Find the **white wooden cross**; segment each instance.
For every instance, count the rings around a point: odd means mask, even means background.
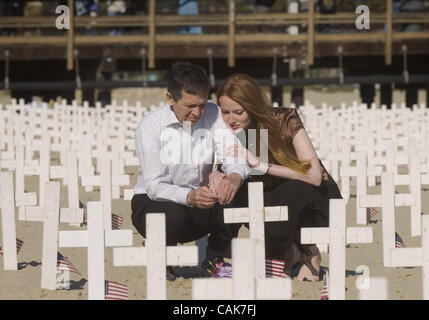
[[[50,178],[55,179],[61,178],[65,178],[67,182],[68,200],[68,208],[61,208],[61,214],[69,216],[76,216],[74,225],[80,225],[83,221],[83,209],[79,208],[79,186],[78,182],[77,159],[75,151],[66,152],[65,166],[50,166]]]
[[[329,208],[329,228],[301,228],[301,244],[329,243],[329,271],[330,275],[329,280],[329,299],[336,300],[344,300],[345,298],[345,248],[346,244],[359,243],[371,243],[373,240],[373,234],[372,227],[346,227],[346,205],[344,199],[330,199]]]
[[[166,269],[167,265],[194,266],[198,264],[198,248],[195,246],[176,246],[166,247],[166,238],[165,213],[146,213],[146,242],[145,247],[113,248],[113,265],[117,267],[126,266],[147,266],[147,300],[166,300]]]
[[[88,269],[88,300],[104,300],[105,293],[104,260],[104,246],[128,246],[132,245],[132,229],[122,230],[103,230],[103,213],[102,202],[96,201],[87,203],[87,223],[88,229],[75,231],[59,231],[59,247],[87,247]]]
[[[0,206],[1,212],[2,234],[3,238],[4,266],[4,270],[17,270],[17,250],[16,239],[15,216],[15,211],[13,181],[13,176],[12,172],[0,172]]]
[[[249,223],[250,239],[255,240],[255,245],[253,246],[255,259],[254,267],[255,267],[254,273],[257,278],[266,278],[265,265],[266,260],[265,253],[265,249],[264,222],[273,221],[288,221],[288,207],[286,206],[264,207],[264,203],[263,182],[253,182],[248,184],[249,204],[249,208],[232,208],[224,209],[224,223]]]
[[[50,153],[50,137],[48,133],[45,133],[42,138],[42,142],[40,147],[39,166],[24,166],[24,173],[28,175],[39,175],[39,197],[38,206],[25,206],[25,216],[19,216],[19,220],[36,221],[40,221],[40,217],[43,217],[43,206],[45,202],[45,185],[49,180]]]
[[[18,209],[18,216],[23,218],[25,215],[25,206],[37,206],[37,193],[34,192],[28,193],[25,192],[24,184],[25,176],[24,148],[22,145],[17,145],[15,148],[15,154],[16,158],[13,160],[7,160],[10,164],[15,170],[15,204]]]
[[[107,158],[100,158],[99,163],[99,169],[100,175],[92,176],[82,176],[82,186],[100,186],[100,200],[103,204],[103,212],[104,230],[112,230],[112,222],[111,201],[112,187],[111,183],[112,179],[111,168],[111,160]]]
[[[43,233],[42,265],[41,288],[51,290],[56,290],[57,259],[58,243],[58,227],[60,215],[59,209],[60,205],[60,183],[51,181],[46,183],[46,195],[44,207],[45,214],[44,218]]]
[[[413,248],[394,248],[390,249],[390,261],[392,267],[409,267],[422,266],[423,292],[423,300],[429,300],[429,215],[422,215],[421,219],[422,221],[422,228],[421,247]]]
[[[232,240],[232,279],[218,279],[214,278],[210,279],[193,279],[192,284],[192,298],[199,300],[238,300],[271,299],[291,299],[292,295],[292,290],[291,279],[285,278],[261,278],[255,277],[254,270],[255,256],[251,253],[254,252],[255,240],[243,238],[236,238]]]
[[[356,158],[356,167],[341,166],[340,170],[340,174],[342,178],[347,177],[356,176],[356,198],[359,199],[359,197],[365,196],[367,193],[367,174],[373,176],[381,175],[382,169],[381,167],[377,167],[367,168],[366,164],[367,162],[367,156],[365,152],[359,151],[361,152],[357,152]],[[356,201],[356,224],[367,224],[367,215],[366,208],[360,206],[359,201]],[[346,190],[346,195],[349,194]]]
[[[395,248],[395,207],[402,206],[412,206],[415,202],[415,194],[395,194],[395,180],[398,175],[394,175],[390,172],[385,172],[382,174],[381,191],[382,191],[381,195],[368,195],[359,199],[358,199],[362,207],[382,207],[382,221],[383,243],[383,262],[385,267],[391,267],[390,256],[390,250]]]
[[[112,160],[112,199],[119,199],[120,197],[120,186],[129,186],[130,182],[130,176],[124,174],[124,168],[125,160],[123,159],[119,159],[117,160]]]

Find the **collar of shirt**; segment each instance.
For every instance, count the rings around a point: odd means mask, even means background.
[[[175,114],[172,105],[171,107],[168,103],[164,106],[165,114],[165,121],[166,126],[177,125],[182,125],[182,124],[177,118]]]

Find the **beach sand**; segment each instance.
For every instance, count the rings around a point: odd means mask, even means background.
[[[71,289],[52,291],[40,289],[42,250],[43,226],[42,222],[23,222],[16,219],[16,227],[17,237],[25,242],[18,255],[19,271],[4,271],[2,257],[0,262],[0,299],[79,299],[88,299],[87,267],[87,248],[59,248],[59,252],[66,256],[83,275],[71,274]],[[422,299],[422,268],[387,268],[383,266],[381,209],[377,215],[378,223],[368,225],[374,229],[374,241],[370,244],[358,244],[350,245],[346,250],[346,299],[357,299],[358,291],[355,284],[358,276],[355,271],[358,266],[368,266],[371,277],[386,277],[388,281],[389,299]],[[129,291],[129,300],[146,299],[146,267],[113,267],[112,254],[112,247],[105,247],[105,279],[128,285]],[[187,300],[192,298],[192,278],[197,272],[196,268],[176,268],[176,273],[180,276],[173,282],[166,282],[167,288],[167,298],[173,300]],[[402,238],[407,247],[420,247],[421,237],[411,237],[410,224],[410,209],[406,207],[396,208],[396,231]],[[324,280],[315,283],[298,281],[294,279],[292,283],[293,300],[319,300]],[[112,199],[112,212],[124,218],[121,229],[133,229],[133,246],[141,246],[142,238],[131,224],[131,216],[130,201],[125,201],[121,195],[121,199]],[[145,92],[146,96],[142,96],[142,92],[137,93],[129,91],[115,93],[114,97],[119,102],[126,98],[130,104],[140,99],[143,105],[157,104],[163,98],[161,89],[152,89],[150,93]],[[356,226],[355,189],[351,188],[352,196],[347,205],[347,226]],[[83,203],[99,200],[99,193],[96,188],[93,192],[86,192],[80,187],[80,199]],[[38,190],[38,177],[25,177],[25,192],[33,192]],[[422,212],[429,213],[429,190],[422,191]],[[137,181],[138,167],[126,167],[126,174],[130,174],[132,186]],[[61,206],[65,208],[67,201],[67,187],[61,185]],[[336,95],[338,104],[346,99],[353,99],[352,93],[340,93]],[[82,228],[60,223],[60,230],[81,230]],[[380,185],[368,188],[368,194],[381,194]],[[322,252],[322,266],[325,270],[329,265],[328,255]],[[248,230],[242,226],[239,237],[248,237]],[[408,192],[406,187],[397,187],[398,192]],[[53,165],[58,163],[58,158],[50,160]],[[316,93],[313,99],[323,99]]]

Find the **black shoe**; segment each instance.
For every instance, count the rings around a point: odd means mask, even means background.
[[[174,270],[172,266],[168,266],[166,270],[166,279],[171,282],[174,282],[176,280],[176,276],[174,272]]]

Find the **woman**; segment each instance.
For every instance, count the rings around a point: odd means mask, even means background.
[[[259,136],[259,129],[268,129],[268,162],[262,162],[246,149],[237,145],[228,151],[231,155],[245,156],[250,166],[261,174],[251,176],[250,182],[262,181],[264,185],[264,206],[271,206],[287,205],[289,214],[288,221],[265,223],[266,257],[270,259],[281,259],[286,261],[284,273],[291,277],[294,270],[299,280],[319,281],[319,276],[321,256],[316,245],[300,245],[300,229],[304,227],[327,227],[329,220],[329,198],[341,198],[340,192],[335,182],[321,163],[307,134],[296,110],[291,108],[272,108],[264,91],[252,78],[244,74],[236,74],[229,77],[218,89],[217,98],[223,119],[229,128],[237,134],[244,130],[247,136],[249,129],[256,129],[256,150],[260,149]],[[210,177],[210,187],[216,191],[216,187],[223,174],[218,171],[212,173]],[[297,248],[301,256],[298,267],[293,270],[295,256]]]

